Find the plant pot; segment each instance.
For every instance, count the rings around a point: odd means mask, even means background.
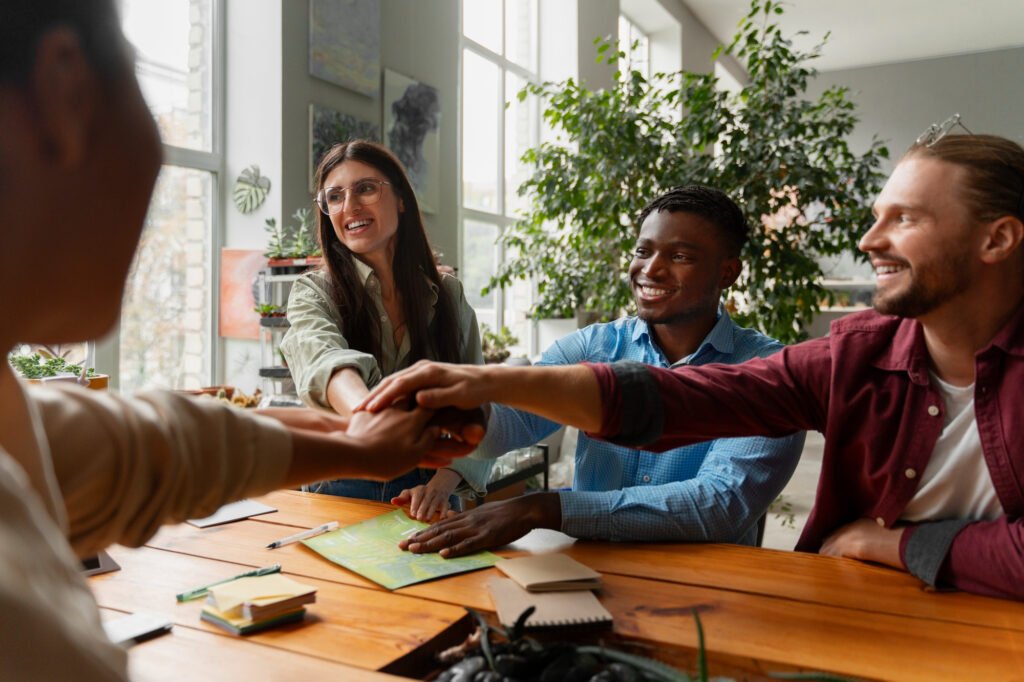
[[[321,256],[311,256],[303,258],[274,258],[268,259],[268,264],[271,269],[272,274],[278,275],[287,274],[299,274],[309,269],[320,266],[323,260]]]
[[[38,379],[27,379],[26,381],[31,384],[66,383],[78,383],[78,376],[71,374],[64,374],[52,377],[46,377]],[[109,380],[109,376],[104,374],[96,374],[88,378],[88,388],[96,390],[104,390],[108,388]]]
[[[576,318],[546,318],[537,321],[538,343],[538,349],[542,352],[548,348],[556,341],[578,330],[579,326]]]

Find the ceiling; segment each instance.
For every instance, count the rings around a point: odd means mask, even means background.
[[[1024,0],[784,0],[785,13],[778,18],[785,35],[806,29],[810,35],[796,38],[796,47],[809,48],[831,30],[831,36],[815,66],[818,70],[832,70],[1024,46]],[[731,41],[739,21],[749,10],[749,0],[682,0],[718,40],[726,44]]]

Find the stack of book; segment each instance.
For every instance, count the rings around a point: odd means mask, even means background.
[[[599,573],[563,554],[543,554],[499,561],[495,566],[510,579],[493,578],[487,583],[500,621],[506,627],[511,627],[530,606],[535,610],[523,623],[526,629],[609,627],[612,623],[612,617],[591,591],[601,587],[601,577]]]
[[[275,626],[302,620],[306,612],[304,605],[316,602],[316,588],[304,585],[279,574],[273,574],[257,577],[244,577],[209,588],[207,603],[202,610],[201,619],[239,635],[247,634]]]

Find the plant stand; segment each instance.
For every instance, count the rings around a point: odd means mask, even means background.
[[[258,373],[264,398],[260,407],[277,406],[297,406],[301,405],[289,370],[280,351],[281,342],[290,325],[286,316],[262,316],[260,320],[259,335],[261,366]],[[267,269],[261,270],[257,277],[257,304],[271,304],[284,309],[292,285],[303,272],[319,264],[320,258],[301,259],[269,259]]]

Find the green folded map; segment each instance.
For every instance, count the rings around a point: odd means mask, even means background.
[[[411,519],[400,509],[374,518],[302,541],[303,544],[335,563],[359,574],[391,590],[445,576],[493,566],[500,558],[489,552],[481,552],[460,558],[446,559],[437,554],[414,554],[397,548],[399,541],[429,525]]]

